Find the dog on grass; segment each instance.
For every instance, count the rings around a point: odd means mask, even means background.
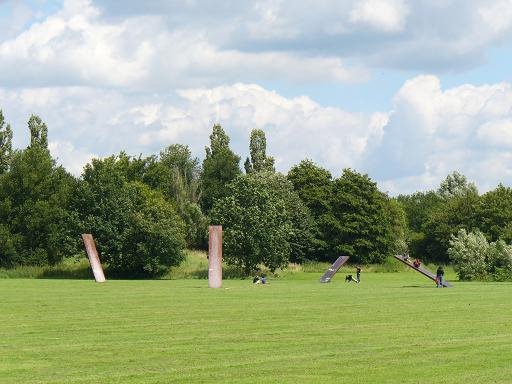
[[[345,280],[345,282],[350,282],[352,281],[357,283],[358,281],[354,278],[353,277],[350,273],[349,275],[346,275]]]

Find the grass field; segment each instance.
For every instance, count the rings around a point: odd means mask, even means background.
[[[135,281],[111,280],[101,285],[88,280],[0,279],[1,310],[0,315],[0,383],[322,383],[510,383],[512,379],[512,283],[455,283],[453,289],[436,289],[433,283],[414,271],[397,273],[363,273],[361,285],[344,283],[342,272],[329,284],[318,284],[319,273],[300,273],[271,281],[269,285],[253,286],[249,280],[225,280],[222,289],[208,289],[206,279]]]

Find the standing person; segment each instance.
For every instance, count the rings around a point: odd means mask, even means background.
[[[436,280],[437,286],[439,289],[439,287],[443,288],[444,286],[444,270],[442,266],[438,266],[438,268],[436,274]]]
[[[359,266],[357,267],[356,268],[356,275],[357,283],[360,283],[361,267]]]

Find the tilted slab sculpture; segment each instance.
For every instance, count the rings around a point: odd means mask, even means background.
[[[429,270],[421,265],[419,267],[415,267],[413,263],[407,258],[402,255],[394,255],[394,257],[410,267],[415,270],[432,280],[436,282],[437,282],[437,276]],[[443,285],[445,287],[454,287],[449,283],[445,281],[444,280]]]
[[[93,236],[90,234],[81,234],[87,255],[93,272],[94,277],[96,282],[105,282],[105,278],[103,270],[98,254]]]
[[[349,256],[340,256],[328,269],[320,279],[321,284],[322,283],[328,283],[334,275],[339,270],[342,265],[346,263],[349,258]]]

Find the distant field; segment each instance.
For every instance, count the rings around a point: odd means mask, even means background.
[[[319,273],[302,273],[275,280],[265,286],[253,286],[249,280],[226,280],[222,289],[208,289],[206,280],[109,281],[99,284],[85,280],[0,279],[1,308],[0,313],[0,383],[359,383],[465,383],[510,383],[512,375],[512,283],[455,283],[453,289],[436,289],[430,281],[415,272],[387,273],[363,273],[361,285],[344,283],[343,274],[338,274],[330,284],[318,284]]]

